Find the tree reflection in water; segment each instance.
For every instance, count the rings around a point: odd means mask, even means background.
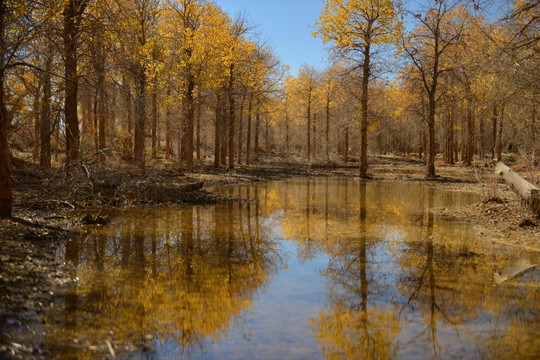
[[[137,215],[119,218],[120,225],[112,230],[86,228],[87,233],[66,245],[66,260],[76,266],[80,280],[77,288],[65,295],[66,301],[64,325],[55,328],[46,337],[51,344],[65,344],[67,339],[73,339],[84,348],[92,347],[94,341],[109,339],[122,342],[117,344],[133,346],[154,342],[164,345],[171,342],[182,347],[180,353],[188,354],[220,338],[232,324],[241,320],[242,313],[249,309],[254,295],[284,263],[276,242],[269,237],[267,229],[259,227],[258,210],[251,217],[251,204],[231,203],[213,208],[183,207],[173,212],[154,209],[135,211]],[[60,347],[59,357],[81,356],[79,347]]]
[[[436,207],[471,203],[474,199],[455,192],[440,192],[425,184],[396,184],[356,181],[349,179],[317,179],[313,178],[230,188],[225,193],[249,201],[237,201],[215,206],[132,210],[125,213],[111,213],[114,225],[98,229],[88,227],[85,234],[66,245],[66,259],[76,267],[80,282],[75,290],[65,294],[65,311],[60,326],[52,327],[46,337],[48,342],[59,345],[59,357],[93,357],[86,348],[108,338],[115,346],[153,344],[162,352],[173,347],[174,356],[201,357],[205,349],[227,337],[235,324],[241,325],[253,309],[254,299],[260,294],[271,295],[260,291],[287,269],[285,256],[293,250],[300,276],[287,270],[289,284],[302,280],[318,286],[311,304],[303,296],[301,301],[316,310],[305,315],[305,333],[290,333],[273,319],[261,320],[254,314],[249,320],[264,321],[259,324],[250,323],[259,333],[244,332],[248,342],[265,341],[267,350],[284,344],[261,333],[267,324],[293,347],[297,343],[307,344],[302,339],[314,336],[320,347],[306,353],[338,359],[479,357],[484,358],[538,358],[540,325],[537,273],[529,273],[494,287],[492,274],[512,261],[507,252],[487,246],[470,226],[439,218],[434,214]],[[266,303],[273,307],[287,307],[288,313],[306,312],[295,304],[296,286],[279,289],[283,304]],[[307,275],[303,267],[319,260],[323,268]],[[525,253],[532,263],[538,262],[538,253]]]

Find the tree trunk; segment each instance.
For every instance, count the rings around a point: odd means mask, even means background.
[[[157,79],[155,79],[155,83],[153,88],[152,99],[152,126],[151,130],[152,144],[152,153],[151,155],[153,159],[157,158],[158,147],[157,140]]]
[[[250,92],[248,103],[248,116],[247,120],[246,149],[246,157],[245,164],[248,165],[250,164],[251,146],[251,134],[252,112],[252,108],[253,96]]]
[[[499,161],[502,160],[502,141],[503,123],[505,108],[505,104],[503,101],[501,108],[501,110],[499,120],[498,132],[496,142],[497,154],[497,158]]]
[[[81,16],[84,10],[85,5],[85,1],[70,0],[66,2],[64,10],[64,25],[63,32],[65,71],[65,102],[64,109],[65,115],[66,159],[66,171],[71,171],[80,159],[80,136],[77,109],[78,82],[77,67],[77,43]]]
[[[289,130],[289,117],[288,108],[286,111],[286,119],[285,117],[286,125],[285,123],[286,131],[286,157],[288,158],[290,154],[290,149]]]
[[[100,56],[97,60],[96,68],[97,76],[96,92],[97,98],[97,102],[95,105],[97,108],[96,117],[97,115],[97,125],[96,129],[97,143],[96,149],[102,162],[105,161],[105,154],[103,153],[106,143],[106,113],[105,74],[105,56],[102,54],[105,52],[100,49],[98,52]],[[103,47],[100,43],[98,46]]]
[[[229,155],[228,164],[228,170],[234,169],[234,143],[235,121],[235,101],[232,86],[229,90],[229,126],[228,149],[228,157]]]
[[[145,169],[145,129],[146,107],[146,94],[147,82],[145,70],[143,66],[139,65],[137,70],[136,87],[135,121],[134,138],[134,163],[141,169]]]
[[[182,129],[182,152],[181,163],[185,160],[185,168],[190,173],[193,169],[193,146],[194,124],[194,100],[195,80],[193,76],[189,75],[187,80],[187,84],[185,98],[185,110]]]
[[[313,153],[313,158],[316,159],[317,155],[317,112],[315,112],[313,116],[313,125],[312,123],[313,135],[312,142],[313,146],[312,155]]]
[[[259,153],[259,139],[260,119],[260,114],[259,109],[257,109],[255,125],[255,132],[254,147],[254,151],[256,155]]]
[[[215,124],[214,159],[214,166],[217,167],[221,164],[219,160],[221,149],[220,135],[221,127],[221,96],[219,90],[218,90],[216,98],[215,119]]]
[[[196,119],[196,155],[197,161],[201,159],[201,128],[202,106],[202,101],[201,97],[199,92],[199,94],[198,98],[196,102],[197,106]]]
[[[5,75],[4,71],[5,67],[5,39],[3,35],[0,40],[0,219],[10,218],[12,214],[13,195],[12,184],[12,168],[9,150],[7,130],[8,126],[8,121],[7,110],[5,106]],[[5,25],[4,20],[7,12],[5,0],[0,0],[0,34],[5,34]]]
[[[371,43],[367,42],[364,47],[364,61],[362,67],[363,73],[362,80],[361,103],[361,137],[360,160],[360,178],[367,178],[367,171],[368,167],[367,160],[367,142],[368,120],[368,91],[370,72],[370,44]]]
[[[344,163],[348,163],[349,159],[349,128],[350,127],[346,126],[345,130],[345,134],[344,153]]]
[[[45,70],[43,73],[43,91],[41,104],[42,108],[41,112],[41,116],[39,124],[40,150],[40,166],[46,168],[51,168],[51,99],[52,95],[51,76],[50,74],[52,69],[52,55],[51,50],[49,50],[45,62]]]
[[[122,84],[124,95],[126,111],[127,128],[127,132],[124,145],[125,149],[125,155],[127,159],[131,162],[133,161],[133,116],[132,112],[133,110],[132,103],[132,99],[130,85],[126,75],[122,73]]]
[[[245,94],[244,94],[241,102],[238,119],[238,148],[237,153],[238,151],[238,156],[237,163],[240,165],[242,162],[243,139],[243,134],[242,130],[243,126],[243,116],[245,100]]]
[[[98,125],[98,105],[99,107],[98,93],[97,88],[94,94],[93,105],[93,110],[92,121],[93,119],[92,128],[92,133],[94,140],[94,148],[97,154],[99,152]]]
[[[472,106],[472,101],[470,98],[467,102],[467,142],[466,153],[465,164],[471,167],[474,156],[474,130],[475,130],[473,113]]]
[[[311,93],[310,93],[308,98],[307,107],[306,121],[307,139],[307,161],[310,162],[311,160]]]
[[[270,152],[269,133],[269,124],[268,113],[265,117],[265,151],[268,155]]]
[[[326,149],[325,147],[326,153],[326,160],[329,161],[329,142],[330,122],[330,99],[327,95],[326,104],[326,129],[325,133],[326,143]]]
[[[165,119],[165,159],[169,159],[171,157],[172,153],[172,143],[171,134],[172,130],[171,125],[171,107],[168,103],[167,105]],[[170,96],[170,88],[168,88],[167,91],[167,98],[171,97]]]
[[[500,161],[496,163],[495,169],[496,173],[504,178],[505,181],[525,200],[532,209],[534,213],[540,215],[540,189],[524,179],[510,168]]]

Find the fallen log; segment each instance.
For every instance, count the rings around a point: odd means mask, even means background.
[[[502,176],[507,183],[526,201],[531,208],[534,213],[540,215],[540,189],[523,178],[509,167],[500,161],[495,163],[495,170],[498,175]]]

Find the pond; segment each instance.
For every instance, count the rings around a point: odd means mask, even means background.
[[[102,358],[111,354],[144,359],[236,359],[503,358],[537,358],[540,354],[540,332],[539,271],[534,269],[496,284],[493,273],[511,265],[511,258],[504,251],[490,247],[470,225],[438,217],[434,208],[471,204],[480,200],[476,195],[451,191],[440,191],[427,184],[368,182],[342,178],[303,178],[284,181],[226,188],[224,192],[236,201],[218,205],[166,207],[103,211],[112,221],[105,227],[83,227],[82,235],[66,244],[64,257],[76,267],[77,287],[65,294],[65,306],[61,315],[46,332],[44,341],[52,344],[58,358]]]

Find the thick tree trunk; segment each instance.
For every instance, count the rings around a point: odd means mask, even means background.
[[[5,106],[5,60],[5,38],[2,36],[0,40],[0,219],[10,218],[12,214],[13,195],[12,182],[12,168],[9,150],[7,130],[8,126],[8,121],[7,110]],[[7,15],[7,11],[5,0],[0,0],[0,34],[5,34],[5,24],[4,20]]]
[[[64,10],[64,27],[63,32],[65,71],[65,102],[64,107],[65,117],[66,157],[66,171],[71,171],[76,166],[80,159],[80,136],[77,109],[78,82],[77,67],[77,42],[80,23],[80,16],[84,10],[76,0],[70,0],[66,2]]]

